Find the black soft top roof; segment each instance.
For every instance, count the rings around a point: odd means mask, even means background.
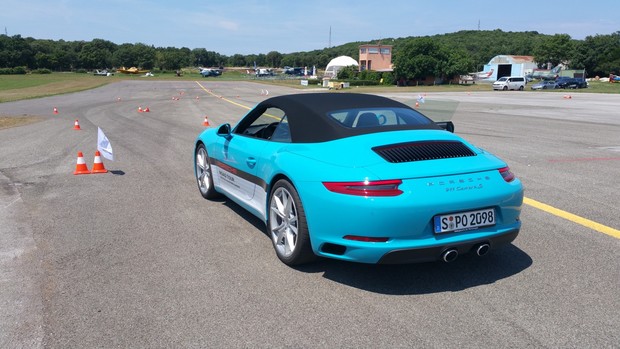
[[[330,118],[327,113],[334,111],[361,108],[404,108],[417,112],[405,104],[388,98],[375,95],[351,93],[302,93],[273,97],[263,101],[256,106],[255,110],[260,113],[270,107],[276,107],[282,109],[287,115],[293,142],[298,143],[311,143],[328,141],[363,134],[406,129],[441,129],[429,120],[429,124],[423,125],[401,125],[360,128],[349,128]]]

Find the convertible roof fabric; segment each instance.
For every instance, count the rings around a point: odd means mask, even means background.
[[[276,107],[282,109],[287,115],[292,137],[293,143],[311,143],[322,142],[369,133],[399,130],[424,129],[441,129],[433,123],[425,125],[401,125],[376,127],[352,128],[346,127],[329,117],[328,113],[333,111],[362,108],[400,108],[414,110],[405,104],[388,98],[375,95],[351,93],[302,93],[272,97],[258,104],[254,110],[260,111],[270,107]]]

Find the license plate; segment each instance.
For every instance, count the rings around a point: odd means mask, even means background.
[[[439,215],[434,217],[434,229],[435,233],[442,233],[476,229],[482,227],[495,225],[496,218],[494,210],[493,208],[480,210],[456,213],[444,215]]]

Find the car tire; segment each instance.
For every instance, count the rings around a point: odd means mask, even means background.
[[[508,89],[507,85],[506,87],[505,85],[503,88],[504,91],[507,91]]]
[[[312,250],[304,209],[298,193],[292,184],[287,179],[280,179],[274,184],[269,196],[268,211],[267,232],[270,237],[277,256],[285,264],[289,266],[294,266],[314,261],[316,257]]]
[[[204,144],[200,144],[196,149],[195,156],[195,173],[198,186],[200,192],[202,196],[206,199],[214,199],[219,197],[219,193],[215,190],[213,182],[211,166],[210,159]]]
[[[523,91],[524,89],[523,85],[522,87],[521,85],[519,88],[519,91]]]

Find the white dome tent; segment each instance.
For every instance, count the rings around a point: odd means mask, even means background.
[[[336,78],[339,69],[349,66],[358,66],[358,62],[352,58],[348,56],[340,56],[331,60],[328,64],[325,70],[325,74],[324,74],[326,78]]]

